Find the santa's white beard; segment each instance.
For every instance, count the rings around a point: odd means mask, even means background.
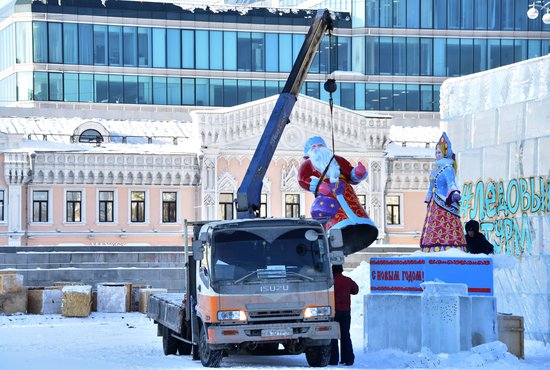
[[[333,152],[327,147],[322,146],[311,149],[308,153],[311,161],[315,169],[320,172],[323,173],[325,169],[333,155]],[[340,168],[335,158],[330,163],[329,169],[327,171],[325,176],[329,178],[331,183],[335,183],[338,181],[340,174]]]

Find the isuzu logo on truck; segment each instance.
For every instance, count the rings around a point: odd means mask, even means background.
[[[289,285],[279,284],[277,285],[268,285],[260,286],[260,291],[261,293],[278,292],[285,292],[289,290]]]

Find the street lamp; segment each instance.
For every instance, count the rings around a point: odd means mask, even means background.
[[[545,14],[542,17],[542,21],[546,24],[550,24],[550,1],[544,2],[541,0],[536,0],[538,1],[533,1],[530,5],[528,12],[527,10],[527,15],[529,19],[536,19],[539,15],[539,10],[536,8],[540,8],[542,10],[546,10]]]

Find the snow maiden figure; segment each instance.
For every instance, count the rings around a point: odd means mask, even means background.
[[[466,252],[466,242],[459,214],[459,202],[461,198],[460,193],[455,182],[456,169],[457,165],[455,160],[455,156],[452,150],[451,143],[445,132],[444,132],[437,144],[435,154],[436,161],[435,166],[430,175],[430,184],[425,201],[428,205],[420,242],[420,247],[423,252],[438,252],[452,248],[456,248]]]
[[[378,235],[378,230],[363,207],[351,185],[355,185],[366,179],[368,174],[366,169],[360,162],[354,168],[347,159],[334,155],[332,150],[328,148],[323,138],[316,136],[308,139],[305,145],[304,152],[305,161],[301,166],[298,173],[298,179],[301,187],[314,193],[315,199],[311,209],[311,216],[322,223],[326,231],[333,229],[341,229],[344,243],[344,254],[347,255],[367,247],[375,241]]]

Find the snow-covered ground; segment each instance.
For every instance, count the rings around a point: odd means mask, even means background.
[[[142,313],[94,313],[86,318],[69,318],[58,315],[22,315],[0,316],[0,370],[39,370],[96,370],[163,369],[202,368],[200,361],[193,361],[190,356],[163,356],[161,337],[156,337],[156,325]],[[427,368],[450,369],[470,369],[479,368],[499,370],[534,369],[550,369],[550,347],[534,341],[525,341],[525,360],[520,360],[506,352],[504,344],[496,342],[455,354],[434,354],[427,351],[412,354],[394,350],[387,350],[375,352],[365,352],[363,340],[363,295],[369,291],[369,265],[365,263],[347,274],[359,283],[361,292],[352,302],[352,336],[356,358],[353,368],[374,369],[416,369]],[[304,355],[271,357],[257,356],[231,356],[224,359],[221,366],[239,369],[268,368],[303,368],[308,366]]]

